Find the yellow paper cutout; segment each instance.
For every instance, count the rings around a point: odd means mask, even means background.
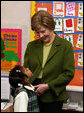
[[[82,26],[78,26],[79,30],[83,30],[83,27]]]
[[[35,1],[31,1],[31,18],[35,13],[35,8],[36,2]],[[34,39],[35,35],[33,30],[31,30],[31,37],[30,41],[36,40]]]
[[[82,16],[83,16],[83,13],[78,13]]]

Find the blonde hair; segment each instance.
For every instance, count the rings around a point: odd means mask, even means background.
[[[38,31],[37,30],[42,26],[43,26],[51,30],[54,30],[55,28],[55,23],[52,15],[50,15],[47,11],[41,10],[39,11],[32,16],[31,21],[31,26],[32,30]]]

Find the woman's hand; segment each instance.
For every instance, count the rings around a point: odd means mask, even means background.
[[[38,84],[40,85],[36,85],[33,87],[37,89],[35,91],[37,95],[41,95],[42,94],[47,90],[49,89],[49,88],[48,84]]]

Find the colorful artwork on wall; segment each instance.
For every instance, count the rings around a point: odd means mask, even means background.
[[[22,38],[21,40],[22,36],[21,37],[22,33],[21,29],[1,29],[1,71],[6,71],[10,70],[17,64],[21,64],[21,45],[22,47],[21,43],[22,44],[21,42]]]

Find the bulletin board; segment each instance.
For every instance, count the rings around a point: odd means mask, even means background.
[[[75,74],[73,79],[72,80],[69,84],[71,86],[83,86],[83,1],[31,1],[31,16],[33,16],[37,11],[41,10],[45,10],[49,12],[53,17],[55,22],[55,27],[54,32],[55,32],[62,38],[67,40],[71,42],[73,47],[74,52],[75,66]],[[39,38],[34,31],[31,30],[31,41],[39,39]]]

